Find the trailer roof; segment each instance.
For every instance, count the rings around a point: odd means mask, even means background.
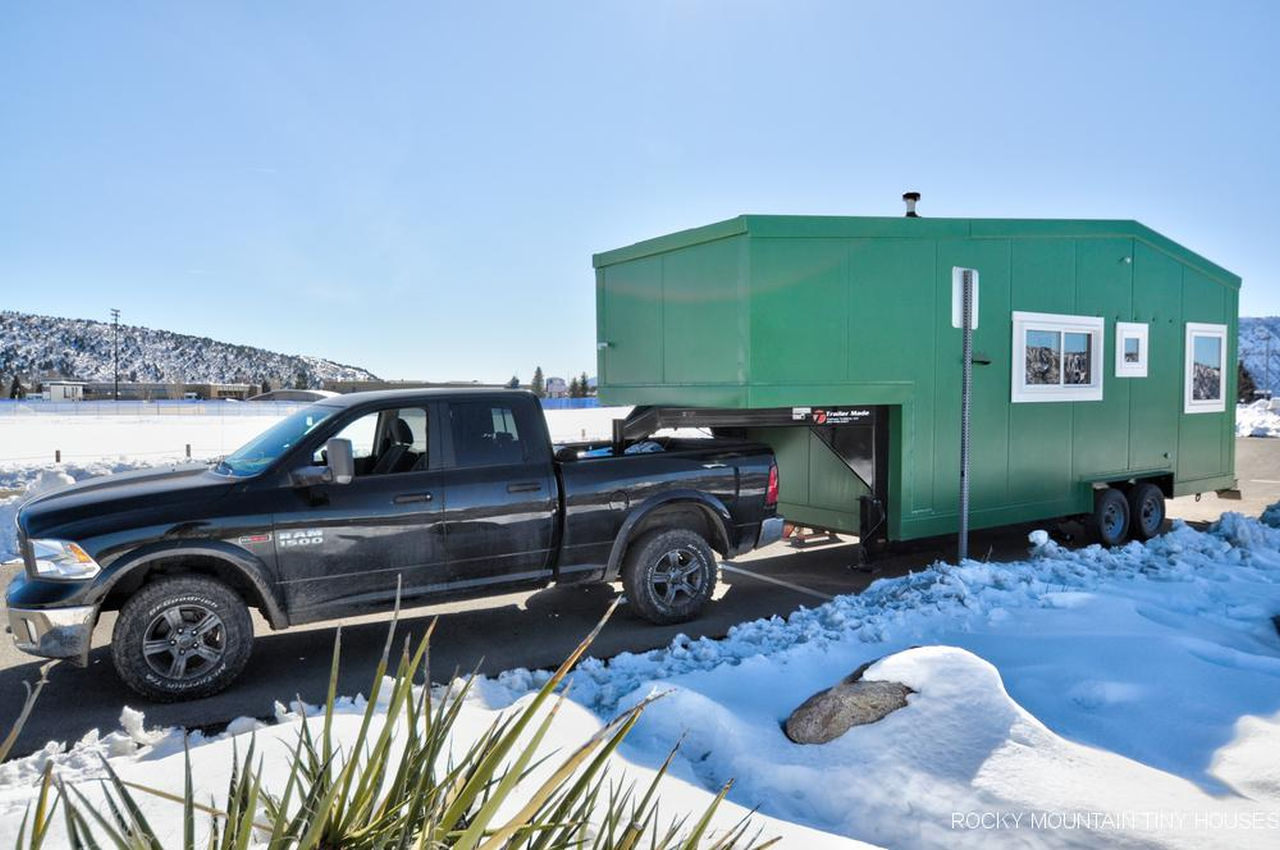
[[[1239,276],[1134,220],[1006,219],[742,215],[731,219],[646,240],[593,256],[593,267],[600,268],[742,234],[772,238],[974,238],[1135,238],[1234,289],[1239,289],[1241,280]]]

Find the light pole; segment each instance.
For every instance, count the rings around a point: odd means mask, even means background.
[[[120,313],[119,309],[111,308],[112,321],[113,325],[113,353],[114,375],[114,386],[113,397],[115,401],[119,402],[119,370],[118,347],[118,322]]]

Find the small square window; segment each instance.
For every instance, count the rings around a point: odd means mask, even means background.
[[[1102,358],[1104,319],[1099,317],[1013,312],[1013,366],[1011,400],[1016,403],[1060,401],[1093,401],[1102,399]]]
[[[1188,322],[1186,326],[1186,367],[1184,399],[1184,413],[1224,412],[1226,408],[1225,398],[1227,378],[1226,365],[1227,325]]]
[[[1116,322],[1116,360],[1115,373],[1117,377],[1146,377],[1148,373],[1148,326],[1143,323]]]

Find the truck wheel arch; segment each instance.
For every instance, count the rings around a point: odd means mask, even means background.
[[[129,554],[127,565],[113,565],[110,582],[104,588],[101,605],[103,610],[119,609],[130,595],[153,578],[162,575],[201,574],[217,579],[239,593],[249,607],[258,609],[274,629],[286,628],[289,624],[288,618],[270,583],[266,566],[251,554],[225,544],[219,545],[211,542],[204,545],[161,546]]]
[[[726,559],[730,556],[730,544],[728,529],[732,521],[730,513],[720,500],[708,494],[693,490],[668,492],[642,503],[632,511],[623,524],[612,546],[605,577],[606,582],[617,580],[628,546],[647,532],[656,528],[688,528],[701,534],[713,550]]]

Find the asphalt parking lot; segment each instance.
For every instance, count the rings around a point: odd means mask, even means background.
[[[177,704],[152,704],[130,691],[115,677],[107,647],[115,615],[105,614],[99,624],[87,670],[58,662],[13,754],[29,753],[49,740],[74,741],[95,727],[106,733],[117,728],[122,705],[145,711],[148,725],[216,728],[239,716],[271,717],[274,702],[300,697],[312,703],[324,699],[337,622],[273,632],[255,617],[256,640],[252,659],[242,677],[229,690],[206,699]],[[816,606],[833,595],[858,592],[878,578],[897,576],[955,556],[953,539],[918,542],[877,560],[873,571],[858,566],[856,545],[848,541],[801,550],[779,543],[726,565],[717,599],[699,621],[672,627],[652,626],[621,607],[591,650],[599,658],[662,647],[679,633],[719,638],[736,622],[792,612],[801,606]],[[433,618],[440,618],[431,651],[433,680],[443,681],[455,671],[493,673],[516,667],[550,667],[558,663],[605,612],[617,590],[608,586],[559,588],[414,609],[402,614],[400,635],[421,635]],[[1199,503],[1189,496],[1170,502],[1169,515],[1193,522],[1208,522],[1229,509],[1256,516],[1267,505],[1280,500],[1280,440],[1245,438],[1237,440],[1237,467],[1243,499],[1232,502],[1207,493]],[[365,693],[386,635],[387,614],[343,620],[340,694]],[[40,661],[17,651],[7,637],[0,641],[0,735],[18,715],[25,693],[22,683],[38,679]],[[1029,525],[973,533],[969,550],[975,556],[1007,561],[1026,554]],[[0,576],[6,584],[15,568],[9,566]]]

